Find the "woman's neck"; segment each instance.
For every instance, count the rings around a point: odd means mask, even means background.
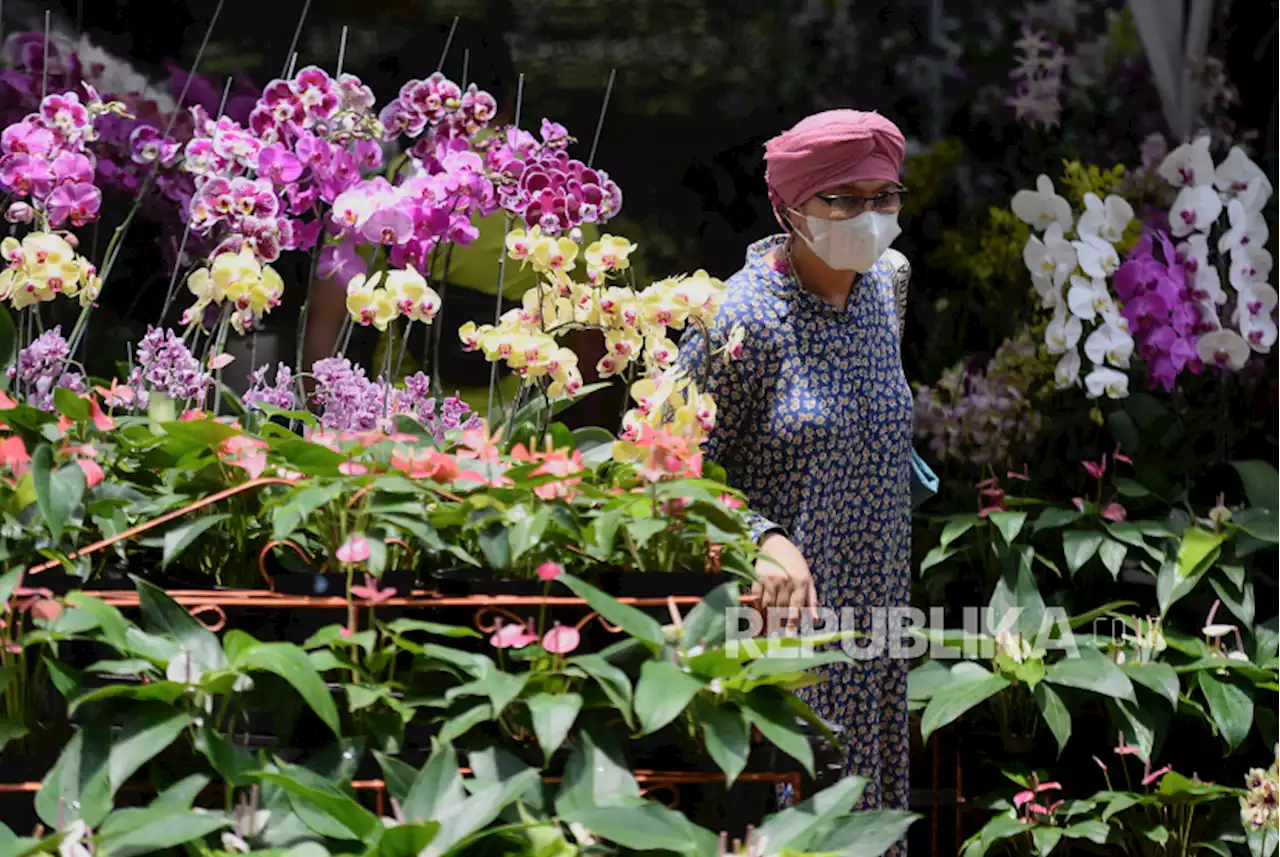
[[[796,277],[804,289],[814,294],[841,311],[845,309],[854,284],[858,276],[856,272],[833,269],[818,258],[803,240],[791,237],[788,244],[791,262]]]

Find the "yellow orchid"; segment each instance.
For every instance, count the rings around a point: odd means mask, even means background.
[[[535,243],[531,258],[536,269],[557,272],[566,272],[574,270],[579,250],[578,244],[568,237],[563,237],[555,239],[544,236]]]
[[[0,253],[10,265],[0,275],[0,300],[9,300],[16,311],[38,303],[54,300],[57,296],[78,297],[83,306],[96,298],[101,286],[95,267],[76,253],[70,242],[60,235],[47,232],[31,232],[20,241],[9,236],[0,242]]]
[[[441,306],[441,298],[435,290],[428,286],[425,278],[410,264],[406,269],[388,273],[386,279],[386,288],[396,304],[400,313],[414,321],[429,323],[433,321]]]
[[[636,249],[636,245],[621,237],[610,235],[605,235],[587,248],[584,255],[590,271],[603,273],[610,271],[620,271],[629,268],[629,256]]]

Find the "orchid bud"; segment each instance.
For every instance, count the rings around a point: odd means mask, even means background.
[[[26,224],[31,223],[34,217],[34,211],[28,203],[19,201],[11,204],[5,213],[5,219],[11,223],[21,223]]]

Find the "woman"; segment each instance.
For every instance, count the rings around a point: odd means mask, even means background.
[[[902,370],[894,266],[885,252],[898,233],[897,216],[905,189],[898,183],[906,144],[894,124],[874,113],[839,110],[810,116],[766,145],[767,181],[775,213],[785,232],[750,246],[743,269],[727,281],[727,296],[709,332],[716,348],[740,325],[746,332],[740,360],[708,360],[702,333],[691,329],[682,344],[681,363],[700,387],[714,396],[718,413],[706,454],[726,469],[729,482],[746,493],[754,510],[753,531],[766,557],[758,566],[763,607],[813,611],[818,605],[835,610],[845,631],[852,617],[858,629],[883,628],[886,609],[907,605],[911,493],[912,396]],[[821,717],[844,730],[848,773],[868,778],[862,806],[906,809],[908,768],[907,667],[905,660],[859,654],[853,664],[831,668],[829,681],[801,693]]]

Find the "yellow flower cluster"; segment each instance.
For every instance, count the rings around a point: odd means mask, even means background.
[[[531,266],[542,276],[538,285],[525,293],[521,307],[505,314],[496,326],[467,323],[458,331],[468,350],[481,350],[490,361],[504,361],[513,372],[528,380],[548,378],[550,396],[574,395],[582,384],[575,353],[557,344],[556,337],[574,328],[602,330],[608,352],[595,366],[602,379],[621,375],[642,361],[644,378],[631,391],[641,406],[627,416],[631,424],[661,420],[662,414],[673,407],[679,424],[692,431],[714,419],[714,406],[691,385],[676,378],[661,380],[678,357],[678,346],[667,336],[670,329],[680,330],[690,323],[709,324],[724,297],[724,284],[701,270],[690,276],[668,278],[640,290],[608,284],[609,279],[629,268],[629,257],[637,247],[622,237],[607,235],[584,249],[570,239],[545,236],[536,227],[528,232],[514,229],[507,238],[508,257]],[[586,282],[570,277],[584,263]]]
[[[183,325],[198,323],[209,305],[222,306],[228,302],[234,309],[229,322],[239,334],[252,329],[271,308],[279,305],[284,283],[272,266],[261,264],[250,249],[245,247],[238,253],[222,253],[215,257],[210,265],[196,270],[188,277],[187,286],[197,301],[185,311],[181,319]]]
[[[1030,235],[1030,228],[1007,209],[992,206],[988,210],[986,222],[980,229],[944,229],[940,245],[930,254],[930,263],[963,279],[977,281],[984,290],[993,296],[1001,283],[1021,283],[1025,281],[1026,269],[1023,259],[1023,249]]]
[[[405,269],[391,271],[384,275],[380,270],[368,277],[362,274],[353,278],[347,285],[346,307],[353,321],[364,326],[372,325],[382,332],[401,315],[410,320],[430,324],[440,310],[441,300],[437,292],[427,285],[425,278],[411,265]]]
[[[8,300],[16,311],[31,305],[54,300],[59,294],[78,299],[82,306],[89,306],[98,296],[102,283],[94,265],[75,251],[69,241],[57,234],[48,232],[31,232],[20,241],[12,237],[5,238],[0,244],[0,252],[9,266],[0,273],[0,301]]]
[[[1126,174],[1125,165],[1117,165],[1105,171],[1093,164],[1085,165],[1078,161],[1064,161],[1064,172],[1059,182],[1068,190],[1066,196],[1072,204],[1073,210],[1078,211],[1085,207],[1084,196],[1090,192],[1102,199],[1112,193],[1126,197],[1134,203],[1133,195],[1126,193],[1124,185]],[[1140,217],[1135,217],[1128,224],[1121,238],[1114,245],[1120,258],[1124,258],[1140,239],[1144,228]]]

